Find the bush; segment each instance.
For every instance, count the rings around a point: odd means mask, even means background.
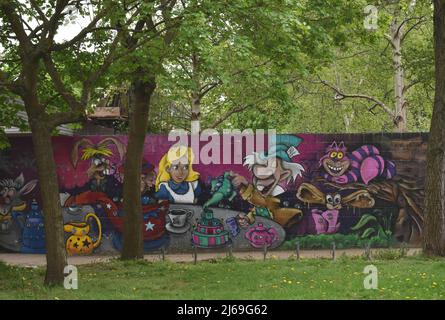
[[[369,244],[375,248],[388,248],[395,243],[392,239],[385,237],[375,236],[365,240],[356,234],[320,234],[318,235],[312,235],[300,236],[284,242],[282,248],[289,250],[295,250],[297,240],[300,244],[300,249],[327,249],[332,248],[332,243],[335,242],[337,249],[356,248],[364,248]]]

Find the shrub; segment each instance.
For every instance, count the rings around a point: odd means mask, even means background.
[[[332,248],[332,243],[335,242],[336,248],[340,249],[353,248],[364,248],[369,244],[375,248],[387,248],[394,244],[394,242],[391,238],[384,236],[379,236],[379,235],[365,239],[356,234],[320,234],[318,235],[310,235],[300,236],[284,242],[282,248],[289,250],[295,250],[297,240],[300,244],[300,249],[327,249]]]

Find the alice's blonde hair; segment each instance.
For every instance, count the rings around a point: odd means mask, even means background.
[[[171,147],[167,153],[162,157],[159,163],[159,171],[156,179],[155,190],[158,191],[159,189],[159,185],[163,182],[167,182],[172,178],[167,170],[171,166],[173,162],[181,158],[185,155],[187,155],[188,163],[188,175],[185,179],[185,181],[190,182],[195,181],[199,179],[199,173],[193,170],[192,165],[194,156],[191,147],[180,146],[176,147]]]

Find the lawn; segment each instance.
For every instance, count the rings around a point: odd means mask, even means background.
[[[222,259],[200,262],[196,265],[188,263],[158,262],[125,262],[116,260],[106,263],[79,266],[79,290],[68,290],[61,288],[46,288],[42,284],[45,269],[13,267],[0,263],[0,299],[445,299],[445,259],[431,259],[419,256],[413,257],[404,257],[391,254],[378,256],[371,262],[362,258],[339,257],[336,261],[327,259],[277,260],[272,258],[265,261]],[[363,268],[371,263],[378,268],[378,290],[365,290],[363,284],[364,277]]]

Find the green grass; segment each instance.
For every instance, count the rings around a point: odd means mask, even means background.
[[[196,265],[185,263],[159,262],[150,263],[143,261],[133,262],[113,261],[106,263],[79,266],[79,290],[66,290],[62,288],[46,288],[42,284],[45,269],[39,268],[34,269],[8,266],[0,263],[0,299],[445,299],[445,259],[431,259],[419,256],[409,257],[390,255],[391,260],[387,260],[381,255],[375,255],[381,259],[370,262],[362,258],[339,257],[336,261],[326,259],[282,260],[253,261],[245,260],[223,259],[201,262]],[[377,267],[379,272],[379,288],[375,290],[366,290],[363,286],[364,275],[363,270],[365,266],[371,263]]]

